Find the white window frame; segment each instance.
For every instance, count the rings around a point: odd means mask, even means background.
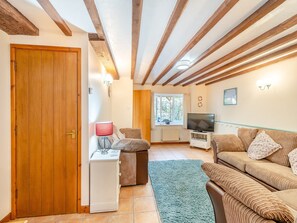
[[[155,94],[154,95],[154,120],[155,126],[183,126],[184,124],[184,95],[182,94],[171,94],[157,93]],[[170,124],[166,124],[163,122],[157,122],[156,119],[156,110],[157,112],[156,105],[156,98],[157,96],[166,97],[182,97],[182,118],[181,122],[170,122]],[[161,109],[162,100],[160,100],[160,107]],[[174,104],[174,99],[173,102]]]

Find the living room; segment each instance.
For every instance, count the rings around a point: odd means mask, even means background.
[[[297,196],[296,158],[297,138],[297,74],[297,5],[295,0],[217,0],[213,1],[179,0],[173,1],[143,0],[121,1],[86,0],[82,1],[34,0],[3,0],[0,4],[0,71],[1,112],[0,140],[2,147],[0,151],[0,222],[131,222],[135,223],[206,222],[295,222],[297,205],[291,198]],[[264,133],[267,141],[276,146],[264,156],[251,158],[252,148]],[[242,194],[247,193],[250,199],[258,193],[248,193],[250,186],[252,191],[259,191],[267,197],[267,203],[249,203]],[[264,176],[261,172],[261,162],[267,165]],[[281,165],[275,172],[268,172],[274,168],[271,163]],[[256,170],[249,166],[252,162],[259,162]],[[268,209],[269,202],[274,202],[274,208]],[[225,180],[235,178],[236,182]],[[112,178],[113,174],[122,176]]]

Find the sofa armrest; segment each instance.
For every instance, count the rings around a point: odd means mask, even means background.
[[[142,138],[141,133],[141,129],[137,128],[122,128],[121,127],[120,132],[125,135],[125,138],[140,139]]]
[[[147,151],[149,148],[150,150],[150,145],[146,140],[140,139],[136,139],[126,138],[124,139],[117,140],[112,144],[111,148],[115,150],[120,150],[124,152],[132,152]]]
[[[221,152],[244,152],[245,150],[242,142],[239,137],[235,136],[237,135],[227,134],[229,135],[215,135],[212,140],[211,144],[215,155]],[[216,157],[215,161],[217,159]]]
[[[224,193],[226,193],[220,187],[213,182],[212,181],[208,181],[206,184],[206,189],[208,193],[212,203],[214,211],[215,218],[215,222],[218,223],[227,223],[224,211],[223,201],[222,201]]]
[[[212,163],[203,163],[201,167],[208,177],[220,187],[227,193],[247,207],[255,212],[263,218],[273,220],[277,222],[285,222],[289,223],[294,222],[294,217],[290,210],[282,200],[278,198],[276,194],[273,193],[266,188],[262,185],[252,179],[237,171],[227,167],[220,165]]]

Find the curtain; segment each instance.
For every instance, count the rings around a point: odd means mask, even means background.
[[[183,101],[183,106],[184,120],[183,127],[186,128],[187,128],[187,113],[190,112],[190,95],[189,93],[185,93],[183,96],[184,100]]]
[[[154,129],[155,127],[155,113],[154,109],[155,110],[154,106],[155,102],[154,104],[155,97],[155,93],[153,92],[152,91],[151,98],[152,96],[151,101],[151,129]]]

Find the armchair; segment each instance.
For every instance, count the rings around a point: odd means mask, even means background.
[[[120,170],[121,174],[120,183],[122,186],[135,185],[146,184],[148,181],[148,149],[150,148],[150,144],[145,140],[142,139],[141,134],[141,130],[139,129],[127,128],[123,128],[119,130],[126,138],[115,141],[112,146],[113,149],[121,149],[120,162],[121,160]]]

